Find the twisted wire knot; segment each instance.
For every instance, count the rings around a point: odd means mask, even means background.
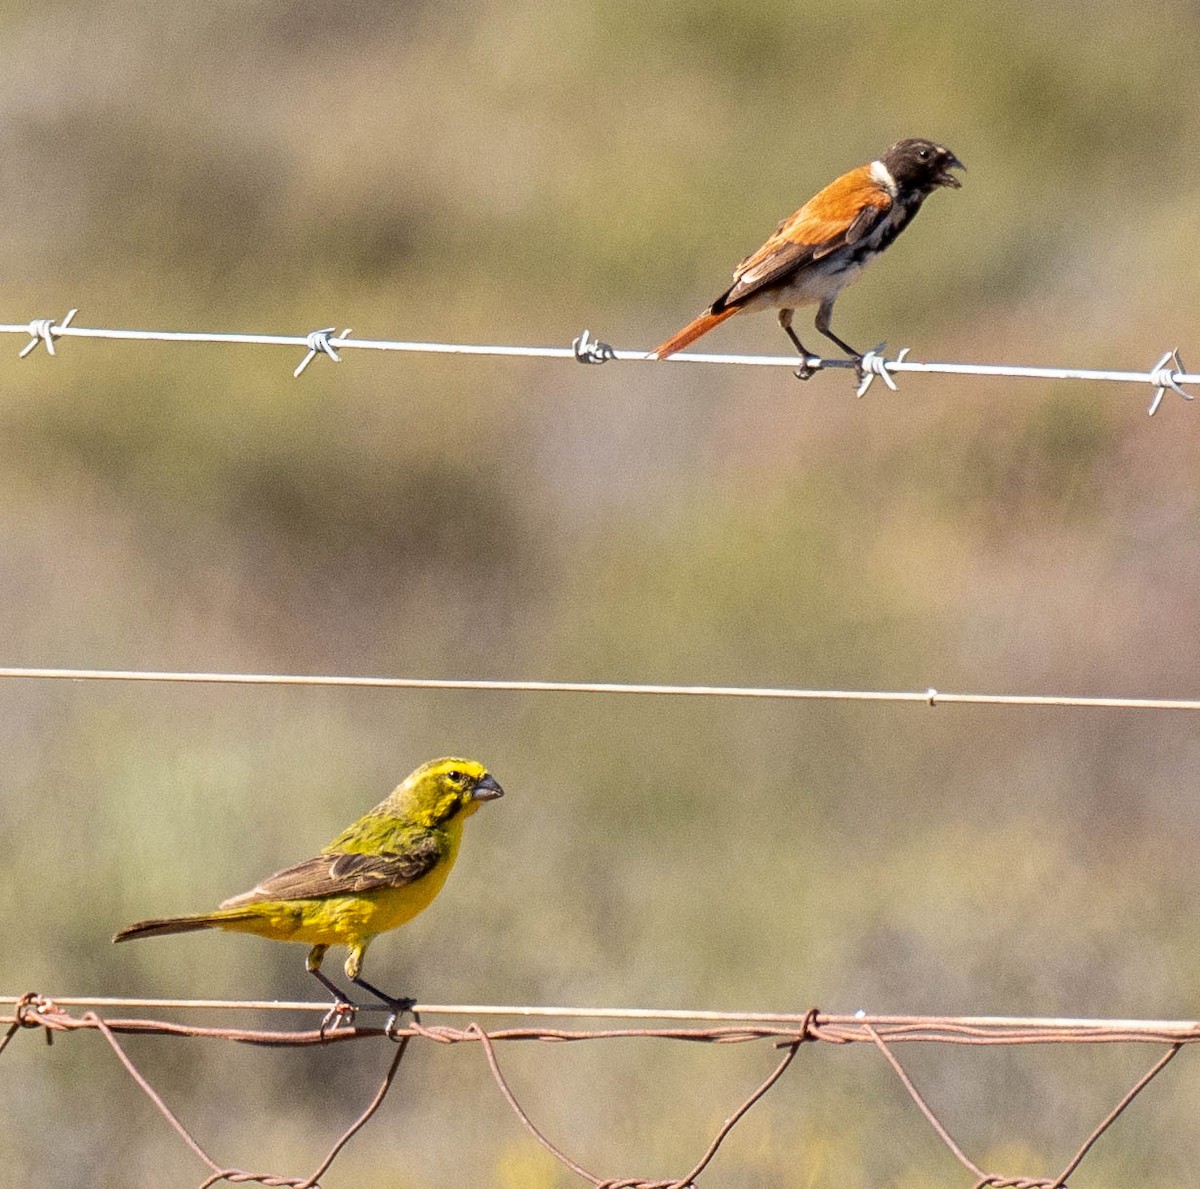
[[[1187,401],[1193,400],[1194,396],[1183,389],[1175,378],[1177,374],[1185,373],[1186,369],[1177,347],[1162,356],[1151,371],[1148,378],[1155,390],[1148,408],[1148,415],[1153,416],[1157,410],[1167,390],[1171,389]]]
[[[292,374],[297,378],[302,374],[318,355],[328,356],[333,362],[340,362],[340,358],[330,338],[336,328],[330,327],[311,331],[305,336],[308,352]],[[353,332],[347,327],[338,338],[345,339]]]
[[[889,361],[881,354],[887,345],[883,343],[866,352],[859,361],[858,367],[860,382],[856,391],[856,396],[861,398],[868,390],[876,378],[880,378],[891,391],[898,391],[897,385],[887,366]],[[909,348],[905,347],[898,352],[895,363],[902,362],[909,352]]]
[[[605,363],[617,357],[613,348],[607,343],[601,340],[591,338],[589,330],[586,329],[572,341],[572,348],[577,362],[596,365]]]
[[[74,307],[58,322],[51,318],[34,319],[29,324],[30,341],[19,351],[19,358],[26,358],[41,342],[45,345],[47,352],[52,356],[56,354],[54,342],[63,328],[68,327],[78,310]]]

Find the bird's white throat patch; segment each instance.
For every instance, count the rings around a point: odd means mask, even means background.
[[[875,181],[888,191],[894,199],[898,193],[898,187],[894,178],[884,163],[880,160],[873,160],[870,167],[870,172]]]

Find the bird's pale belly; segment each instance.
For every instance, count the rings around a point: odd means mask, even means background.
[[[847,252],[840,251],[815,264],[802,269],[793,280],[775,285],[752,296],[741,305],[742,310],[801,307],[818,304],[836,297],[842,288],[855,279],[866,265],[866,260],[854,261]]]

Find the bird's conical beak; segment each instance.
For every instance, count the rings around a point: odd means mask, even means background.
[[[938,184],[954,188],[961,188],[962,182],[947,171],[951,169],[958,169],[965,172],[966,168],[957,157],[951,154],[937,178]]]
[[[500,785],[490,774],[486,774],[475,787],[472,798],[477,801],[484,801],[498,798],[504,795],[504,791]]]

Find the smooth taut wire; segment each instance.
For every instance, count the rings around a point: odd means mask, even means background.
[[[942,691],[932,687],[917,691],[810,689],[801,688],[654,684],[503,679],[470,679],[241,673],[10,667],[0,667],[0,679],[33,679],[87,681],[113,681],[206,684],[313,686],[544,693],[548,692],[652,696],[917,703],[932,707],[949,704],[1137,710],[1200,711],[1200,699],[1175,699],[1139,697],[977,693]]]

